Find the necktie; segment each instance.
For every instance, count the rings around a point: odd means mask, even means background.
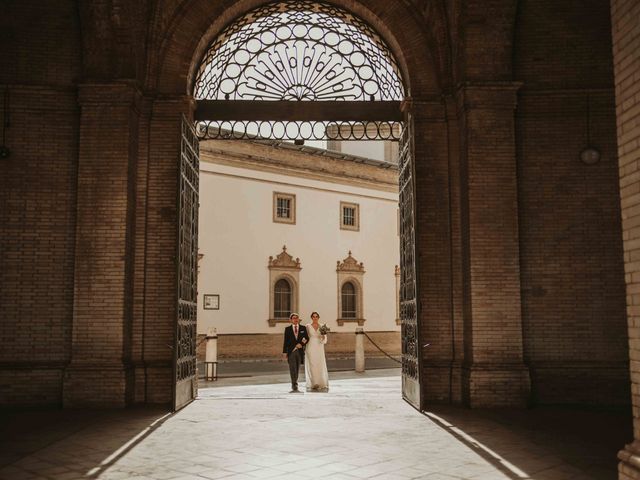
[[[294,334],[297,339],[298,336],[298,327],[296,324],[294,327]]]

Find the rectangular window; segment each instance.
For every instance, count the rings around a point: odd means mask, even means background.
[[[355,226],[355,208],[351,207],[343,207],[343,222],[345,226]]]
[[[359,231],[359,205],[352,203],[341,202],[340,207],[341,215],[341,220],[340,225],[341,229],[348,230]]]
[[[282,223],[295,224],[295,195],[278,192],[274,192],[273,197],[273,221],[277,223]]]
[[[276,217],[283,219],[289,219],[291,216],[291,200],[288,198],[277,198],[277,206]]]

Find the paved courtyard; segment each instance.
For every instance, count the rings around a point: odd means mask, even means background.
[[[417,478],[435,480],[469,479],[480,480],[524,479],[551,480],[616,478],[616,451],[631,439],[627,414],[554,408],[528,410],[472,411],[455,408],[440,408],[422,415],[399,398],[400,380],[397,369],[372,372],[359,376],[333,373],[330,393],[289,394],[285,376],[261,377],[260,384],[247,385],[248,380],[229,379],[214,383],[215,387],[201,388],[199,399],[173,416],[160,410],[138,409],[105,412],[63,411],[4,413],[0,449],[0,479],[94,479],[181,480],[274,478],[279,479],[327,478],[332,479],[404,479]]]

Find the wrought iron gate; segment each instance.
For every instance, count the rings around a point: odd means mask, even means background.
[[[280,0],[261,6],[238,18],[210,43],[199,63],[192,87],[197,104],[194,116],[201,139],[277,138],[303,142],[309,140],[396,140],[400,125],[404,122],[400,142],[401,284],[400,303],[402,337],[403,397],[417,408],[421,408],[419,336],[415,256],[415,205],[412,119],[403,114],[402,104],[408,94],[397,63],[389,47],[373,28],[350,12],[324,1],[304,0]],[[181,201],[181,262],[192,262],[191,270],[181,263],[180,278],[185,293],[180,295],[177,341],[182,342],[183,328],[195,337],[195,278],[188,277],[196,272],[195,217],[188,215],[197,209],[197,149],[193,141],[183,141]],[[181,373],[181,361],[195,370],[195,357],[178,354],[176,361],[177,394],[187,389],[180,386],[192,373]],[[195,157],[196,171],[188,172],[190,156]],[[194,339],[189,338],[184,348],[195,348]],[[196,180],[190,183],[185,178],[185,171]]]
[[[196,398],[197,391],[196,343],[197,333],[196,328],[197,306],[198,217],[199,149],[198,139],[192,124],[183,115],[181,129],[181,144],[178,201],[177,291],[176,321],[174,351],[174,377],[173,410],[178,410]]]
[[[413,137],[412,117],[408,114],[400,139],[399,166],[399,190],[400,226],[401,230],[400,241],[401,282],[400,291],[400,307],[402,350],[402,397],[418,409],[421,410],[420,367],[421,361],[420,357],[419,338],[418,309],[415,259],[415,195],[413,149],[412,141]]]

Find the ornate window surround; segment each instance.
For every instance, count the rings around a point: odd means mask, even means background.
[[[346,323],[357,323],[358,326],[363,326],[365,322],[363,304],[363,279],[365,271],[363,263],[357,261],[353,256],[350,250],[348,256],[342,262],[337,260],[337,303],[338,307],[337,312],[337,322],[338,326],[342,326]],[[355,288],[356,292],[356,318],[342,318],[342,286],[347,282],[351,282]]]
[[[292,289],[291,304],[292,312],[297,312],[299,304],[299,277],[301,268],[301,263],[299,257],[294,260],[291,255],[287,253],[286,245],[282,247],[282,252],[274,258],[273,255],[269,257],[268,265],[269,273],[269,315],[268,322],[270,327],[274,327],[280,323],[289,323],[289,319],[276,319],[274,313],[275,303],[274,299],[275,289],[275,285],[279,279],[284,279],[288,281]]]
[[[360,229],[360,211],[359,204],[350,202],[344,202],[340,201],[340,230],[359,231]],[[355,225],[346,225],[344,222],[344,209],[345,207],[354,209],[354,215]]]
[[[296,195],[282,192],[277,192],[273,191],[273,223],[281,223],[295,225],[296,223]],[[278,217],[277,214],[277,203],[279,198],[287,199],[290,200],[290,218]]]

